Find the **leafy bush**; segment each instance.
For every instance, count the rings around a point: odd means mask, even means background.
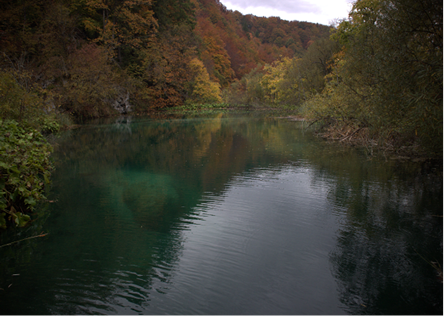
[[[47,117],[43,117],[38,120],[38,121],[40,128],[40,129],[42,133],[47,134],[55,133],[60,131],[60,125],[55,118]]]
[[[6,228],[9,223],[15,223],[15,225],[21,227],[26,225],[30,220],[29,212],[32,212],[38,201],[46,199],[43,193],[45,185],[50,183],[50,173],[53,168],[49,158],[52,148],[50,144],[45,140],[41,133],[30,127],[23,127],[13,120],[0,120],[0,228]]]

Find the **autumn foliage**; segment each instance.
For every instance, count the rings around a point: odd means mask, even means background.
[[[313,40],[328,35],[329,27],[310,23],[284,21],[277,18],[260,18],[229,10],[217,0],[166,0],[162,1],[144,0],[21,0],[0,3],[0,51],[2,55],[0,70],[17,78],[27,78],[26,88],[19,82],[28,93],[41,97],[41,106],[72,114],[77,117],[90,117],[107,116],[117,112],[112,106],[118,100],[129,99],[135,110],[141,112],[193,102],[220,101],[220,88],[227,87],[261,65],[272,62],[280,58],[303,54]]]

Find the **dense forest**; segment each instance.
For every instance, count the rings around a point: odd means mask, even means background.
[[[15,85],[15,92],[23,90],[31,98],[35,97],[51,111],[55,108],[78,117],[94,117],[110,115],[117,109],[121,112],[130,109],[142,112],[148,110],[181,105],[185,102],[220,102],[220,89],[241,78],[259,65],[270,63],[281,57],[302,56],[313,41],[329,35],[329,27],[305,22],[290,22],[275,18],[259,18],[240,14],[229,10],[217,0],[164,0],[160,1],[146,0],[23,0],[10,2],[4,1],[0,6],[0,47],[2,54],[0,65],[3,85]],[[21,102],[12,95],[5,96],[11,105],[2,109],[2,114],[10,116],[21,116],[12,104]]]

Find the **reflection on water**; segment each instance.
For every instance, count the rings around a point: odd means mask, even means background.
[[[58,139],[54,158],[57,168],[50,197],[57,200],[32,226],[18,233],[25,237],[44,230],[50,233],[48,238],[24,242],[13,247],[1,248],[0,306],[5,314],[442,314],[442,285],[430,261],[442,262],[442,168],[378,159],[369,160],[357,150],[323,142],[304,133],[303,124],[258,116],[218,114],[207,118],[133,119],[127,118],[84,125],[81,129],[68,132]],[[3,234],[0,241],[17,240],[17,235]]]
[[[421,184],[415,183],[407,185],[399,182],[362,182],[354,186],[345,182],[335,188],[335,192],[331,194],[331,199],[344,210],[347,221],[337,233],[337,244],[330,258],[333,270],[341,292],[341,300],[347,307],[347,311],[354,314],[422,314],[436,314],[442,311],[442,284],[436,283],[438,273],[428,261],[442,261],[442,187],[434,185],[425,181]],[[398,294],[394,298],[391,294]]]

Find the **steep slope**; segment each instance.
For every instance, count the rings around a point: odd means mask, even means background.
[[[220,89],[243,77],[257,67],[281,58],[301,55],[315,39],[328,35],[329,27],[310,23],[284,21],[278,18],[261,18],[229,10],[217,0],[54,0],[50,1],[34,0],[21,1],[0,3],[0,81],[12,75],[20,87],[28,92],[39,96],[40,106],[48,111],[64,111],[78,117],[93,117],[110,115],[116,112],[134,109],[140,112],[161,108],[181,105],[186,101],[200,103],[220,101]],[[0,104],[0,108],[11,108],[11,102]],[[14,104],[19,108],[23,101],[17,99]]]
[[[199,0],[195,2],[197,23],[196,32],[203,40],[202,58],[210,73],[216,79],[225,87],[234,78],[240,79],[260,64],[268,64],[282,57],[302,56],[311,43],[317,39],[328,36],[330,27],[312,23],[295,21],[289,22],[276,17],[267,18],[250,15],[243,15],[237,11],[228,10],[224,5],[217,0]]]

